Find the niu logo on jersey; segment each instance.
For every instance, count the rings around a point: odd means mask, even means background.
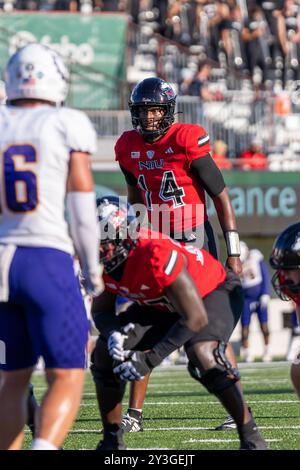
[[[173,154],[174,152],[172,148],[170,146],[165,152],[165,154]]]
[[[143,169],[150,170],[159,169],[164,167],[164,160],[162,159],[158,159],[160,160],[147,161],[143,162],[139,162],[139,170],[145,170]]]

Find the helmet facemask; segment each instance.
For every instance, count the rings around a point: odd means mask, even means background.
[[[292,281],[291,280],[286,278],[283,271],[278,270],[273,276],[271,280],[272,285],[276,293],[282,300],[286,301],[291,299],[291,296],[288,294],[295,295],[300,295],[300,284],[296,284]]]
[[[100,244],[100,262],[103,263],[105,271],[109,273],[114,270],[122,264],[126,260],[128,256],[130,251],[135,247],[137,240],[125,239],[116,239],[114,240],[102,240]]]
[[[164,105],[150,103],[147,105],[146,103],[137,105],[129,104],[130,109],[132,118],[132,122],[133,128],[141,132],[144,138],[149,142],[153,142],[159,138],[164,135],[174,122],[175,102]],[[157,118],[149,118],[141,116],[141,110],[143,107],[146,111],[148,107],[149,108],[159,108],[164,112],[162,116]],[[150,125],[152,120],[152,126]]]

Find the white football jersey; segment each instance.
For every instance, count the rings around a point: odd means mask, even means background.
[[[247,258],[242,264],[242,269],[241,282],[244,289],[248,289],[260,285],[263,281],[263,277],[260,263],[263,261],[263,254],[259,250],[255,249],[251,249]]]
[[[0,243],[6,244],[10,243],[20,246],[47,247],[59,249],[73,254],[73,244],[68,231],[68,225],[65,219],[65,206],[66,186],[70,156],[71,151],[87,152],[93,154],[96,150],[96,134],[89,120],[85,114],[79,111],[66,108],[58,108],[45,105],[32,108],[10,107],[0,106],[0,128],[1,172],[0,191],[2,215],[0,222]]]

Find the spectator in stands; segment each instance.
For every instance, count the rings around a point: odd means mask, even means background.
[[[270,1],[260,0],[256,0],[257,5],[261,6],[262,10],[268,26],[268,42],[270,49],[271,55],[276,71],[275,77],[282,77],[283,62],[284,62],[283,58],[284,54],[279,40],[279,25],[281,12],[284,7],[285,0],[276,0]]]
[[[242,152],[239,157],[240,158],[239,167],[245,170],[265,170],[268,168],[268,164],[267,155],[263,151],[263,147],[261,139],[257,137],[252,139],[249,149]]]
[[[196,22],[196,17],[195,12],[196,6],[195,2],[188,0],[175,0],[174,2],[169,4],[169,7],[167,15],[167,21],[168,29],[166,33],[169,38],[178,42],[184,45],[189,46],[195,41],[193,39]]]
[[[269,29],[262,10],[259,6],[253,6],[249,11],[249,17],[245,22],[241,35],[242,39],[246,43],[245,45],[248,64],[254,83],[257,84],[264,83],[268,75],[268,70],[272,64],[271,54],[268,41],[269,35]]]
[[[57,0],[55,6],[54,10],[64,10],[62,11],[68,10],[72,12],[75,12],[79,10],[80,8],[80,0]]]
[[[39,1],[37,0],[17,0],[15,3],[15,9],[20,10],[32,10],[30,11],[38,10],[39,8]]]
[[[245,242],[241,241],[240,246],[241,250],[241,254],[240,258],[242,263],[243,269],[241,279],[244,295],[244,306],[241,318],[242,332],[242,355],[247,362],[252,362],[254,358],[249,349],[249,329],[251,321],[251,317],[253,313],[257,313],[264,342],[263,362],[270,362],[272,359],[269,349],[268,307],[270,299],[270,280],[267,266],[264,260],[263,255],[259,250],[255,249],[250,250]]]
[[[243,27],[243,12],[240,6],[234,2],[229,6],[230,10],[229,33],[229,37],[228,44],[226,50],[227,55],[227,59],[229,66],[233,67],[240,70],[245,70],[247,67],[247,63],[245,49],[245,44],[242,39],[241,34]]]
[[[300,6],[293,0],[285,0],[284,9],[278,12],[278,37],[281,48],[285,56],[285,78],[295,79],[300,80],[300,70],[299,66],[300,62]]]
[[[198,70],[192,79],[190,79],[181,87],[184,93],[186,90],[186,94],[193,96],[198,96],[204,101],[214,101],[223,99],[223,95],[219,91],[213,92],[209,89],[209,82],[211,75],[211,71],[212,67],[209,61],[204,61],[199,64]]]
[[[213,148],[212,157],[220,170],[227,170],[232,168],[232,164],[227,155],[228,146],[227,145],[223,140],[216,140],[213,144]]]

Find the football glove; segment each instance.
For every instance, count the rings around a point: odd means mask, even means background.
[[[113,330],[107,340],[107,342],[109,355],[116,361],[123,361],[127,359],[132,353],[132,351],[125,351],[123,347],[125,339],[129,338],[128,337],[127,333],[132,330],[136,326],[132,323],[130,323],[125,326],[119,331]]]
[[[132,381],[139,380],[143,379],[146,374],[150,372],[151,368],[146,361],[146,353],[139,351],[130,351],[131,357],[127,360],[113,369],[114,373],[119,376],[120,379],[125,380]]]
[[[103,266],[102,265],[98,265],[98,269],[94,272],[84,272],[83,270],[83,276],[81,280],[81,283],[83,287],[89,295],[93,297],[97,297],[99,295],[104,291],[105,287],[102,277],[103,270]]]
[[[267,308],[270,300],[270,296],[267,294],[262,294],[264,295],[260,296],[259,301],[261,309],[262,308]]]

